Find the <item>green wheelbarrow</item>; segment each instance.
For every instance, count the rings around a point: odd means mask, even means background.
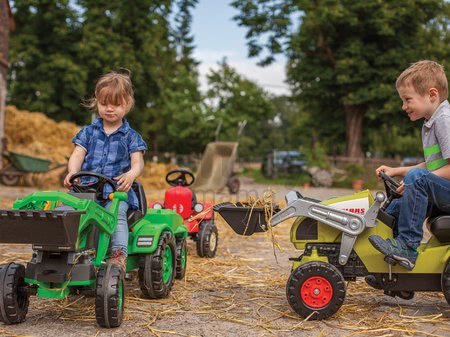
[[[18,185],[21,177],[25,176],[29,176],[34,173],[45,173],[59,168],[67,165],[67,163],[57,164],[50,168],[51,163],[52,162],[48,160],[8,151],[3,153],[3,156],[7,159],[9,163],[4,167],[0,171],[0,183],[7,186],[13,186]]]

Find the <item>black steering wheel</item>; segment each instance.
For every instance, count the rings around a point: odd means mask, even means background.
[[[190,186],[194,183],[195,179],[193,174],[190,170],[182,168],[178,169],[175,169],[168,172],[166,176],[166,182],[171,186],[181,186],[186,187]],[[188,176],[189,180],[187,178]]]
[[[69,180],[72,186],[73,191],[77,193],[95,193],[97,200],[106,200],[103,195],[104,187],[107,183],[111,187],[113,192],[117,191],[116,190],[116,182],[113,180],[101,174],[96,173],[87,171],[80,171],[73,175]],[[92,177],[97,178],[97,181],[89,184],[83,184],[74,181],[77,179],[79,179],[83,177]]]
[[[400,185],[400,183],[395,180],[384,172],[382,170],[379,175],[382,179],[384,183],[387,196],[389,201],[393,199],[400,198],[402,195],[396,191]]]

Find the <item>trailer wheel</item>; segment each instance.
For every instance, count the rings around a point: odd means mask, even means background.
[[[0,266],[0,321],[8,325],[24,322],[28,311],[29,301],[29,294],[26,292],[24,279],[25,275],[25,269],[23,265],[14,263],[5,264]]]
[[[119,327],[122,323],[125,299],[124,280],[124,276],[122,270],[118,267],[114,265],[108,264],[106,268],[100,269],[97,274],[96,286],[95,309],[97,322],[101,327],[110,328]]]
[[[187,259],[187,245],[186,238],[182,238],[178,240],[177,239],[176,250],[176,279],[183,279],[186,273]]]
[[[217,228],[212,220],[205,220],[201,222],[199,231],[197,235],[196,241],[197,255],[200,257],[204,257],[211,258],[215,256],[217,251],[218,243],[218,232]]]
[[[291,274],[287,283],[286,290],[288,301],[294,311],[303,317],[317,320],[321,320],[329,317],[336,313],[344,302],[346,290],[344,278],[338,269],[329,263],[319,262],[308,262],[296,268]]]
[[[171,232],[163,232],[160,237],[157,249],[154,253],[145,255],[141,258],[138,273],[140,287],[144,297],[154,299],[167,297],[169,294],[174,282],[174,278],[176,271],[176,245],[174,237]]]

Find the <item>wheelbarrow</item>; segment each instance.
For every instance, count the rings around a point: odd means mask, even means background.
[[[48,160],[8,151],[3,153],[3,157],[7,159],[9,163],[5,167],[0,170],[0,183],[7,186],[13,186],[18,185],[21,177],[32,177],[32,174],[37,173],[46,173],[53,170],[60,168],[67,165],[67,163],[57,164],[50,168],[51,161]]]

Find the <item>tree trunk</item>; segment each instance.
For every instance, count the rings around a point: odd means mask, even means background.
[[[363,156],[361,145],[363,120],[366,110],[365,106],[355,105],[345,105],[344,108],[346,120],[346,156],[354,158],[362,158]]]
[[[151,150],[152,156],[158,156],[159,152],[158,145],[158,141],[157,136],[158,135],[154,134],[152,136],[152,145]]]

